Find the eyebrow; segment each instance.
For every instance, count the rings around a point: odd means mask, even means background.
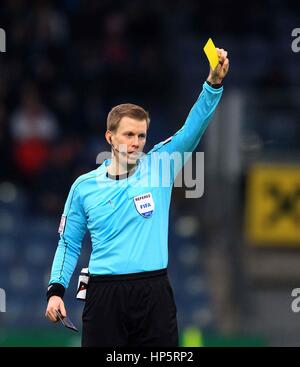
[[[132,134],[136,134],[132,131],[124,131],[123,134],[130,134],[128,133]],[[146,133],[144,132],[140,133],[137,135],[142,135],[146,136]]]

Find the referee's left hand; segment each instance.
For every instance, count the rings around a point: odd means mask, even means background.
[[[229,67],[229,60],[227,56],[227,51],[223,49],[216,48],[218,54],[219,62],[219,63],[215,69],[213,71],[210,67],[210,72],[208,77],[207,79],[210,83],[215,84],[221,84],[228,71]]]

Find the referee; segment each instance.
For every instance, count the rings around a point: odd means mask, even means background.
[[[151,163],[157,153],[162,161],[177,151],[182,158],[185,152],[192,152],[198,144],[221,98],[223,90],[222,82],[228,71],[229,61],[225,50],[217,49],[219,61],[218,67],[210,71],[199,97],[190,112],[183,127],[174,135],[165,141],[158,144],[146,155],[142,155],[150,120],[147,112],[141,107],[131,104],[122,104],[114,107],[108,115],[105,138],[112,148],[112,157],[95,170],[81,176],[73,184],[67,199],[59,228],[60,238],[53,263],[47,295],[48,303],[45,316],[52,321],[57,322],[56,310],[66,317],[66,311],[63,300],[64,293],[76,266],[80,252],[82,240],[88,228],[92,241],[92,250],[88,267],[90,276],[83,315],[82,346],[100,346],[105,347],[134,346],[171,347],[178,346],[177,312],[172,290],[167,275],[168,253],[168,230],[169,208],[173,183],[184,162],[170,164],[167,172],[159,166]],[[167,173],[168,184],[161,184],[161,178]],[[153,179],[160,184],[152,186]]]

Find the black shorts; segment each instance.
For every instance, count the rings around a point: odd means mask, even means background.
[[[177,312],[172,289],[169,282],[166,269],[154,271],[121,275],[107,275],[91,276],[87,292],[87,297],[82,317],[83,321],[82,346],[98,346],[106,347],[131,346],[172,347],[178,346]]]

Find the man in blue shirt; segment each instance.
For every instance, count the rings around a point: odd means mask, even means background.
[[[112,148],[112,158],[104,161],[100,167],[79,177],[72,186],[66,202],[59,229],[60,238],[53,263],[47,295],[48,303],[45,317],[54,322],[58,321],[56,311],[60,311],[62,315],[66,315],[63,296],[77,263],[83,238],[88,228],[91,234],[92,251],[88,267],[90,276],[83,316],[82,346],[178,346],[178,335],[175,304],[172,290],[167,275],[168,253],[168,229],[169,209],[172,187],[177,174],[186,161],[186,152],[192,152],[198,144],[220,100],[223,90],[222,82],[228,71],[229,63],[226,50],[218,49],[219,65],[210,72],[198,99],[192,108],[183,127],[174,136],[156,145],[147,155],[142,155],[150,120],[147,112],[139,106],[131,104],[122,104],[114,107],[108,114],[106,139]]]

